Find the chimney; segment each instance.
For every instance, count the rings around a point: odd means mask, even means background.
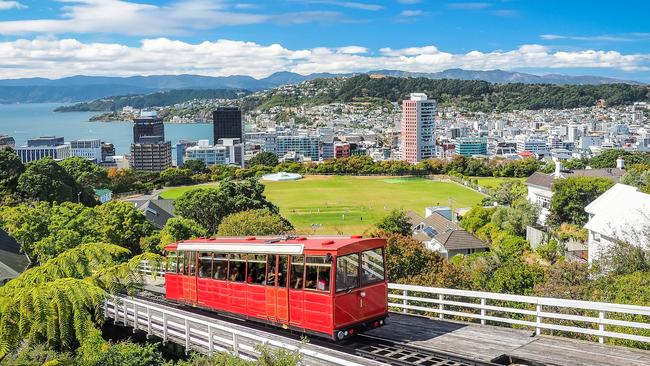
[[[624,162],[623,158],[619,156],[616,161],[616,167],[619,169],[623,170],[624,168]]]
[[[562,160],[557,159],[556,161],[555,159],[555,167],[554,178],[561,178],[561,173],[563,169],[563,165],[561,161]]]

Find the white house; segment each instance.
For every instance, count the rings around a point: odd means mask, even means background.
[[[529,202],[536,204],[541,208],[538,219],[538,223],[543,225],[549,213],[550,204],[553,193],[553,186],[556,179],[565,179],[571,177],[600,177],[610,179],[617,183],[620,178],[625,172],[623,159],[619,158],[617,161],[617,168],[586,169],[578,170],[565,170],[561,161],[556,160],[555,172],[548,174],[540,172],[535,172],[527,179],[525,183],[527,187],[527,198]]]
[[[637,188],[622,184],[616,184],[587,206],[585,210],[589,215],[589,220],[585,226],[589,233],[588,240],[588,262],[592,263],[593,259],[598,259],[615,241],[622,241],[639,246],[650,249],[650,239],[648,234],[650,230],[650,194],[639,192]]]

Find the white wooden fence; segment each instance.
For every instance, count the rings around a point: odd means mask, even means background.
[[[556,331],[556,335],[579,334],[596,337],[601,344],[607,337],[650,343],[650,336],[635,334],[640,330],[650,331],[650,307],[630,305],[515,295],[408,285],[389,283],[389,292],[388,299],[391,310],[417,314],[433,314],[441,319],[453,317],[474,320],[483,324],[524,326],[535,330],[538,336],[544,331]],[[164,276],[164,272],[160,267],[143,262],[139,268],[145,273]],[[635,321],[617,319],[625,316],[635,316]]]
[[[300,345],[273,334],[260,332],[253,329],[248,330],[244,327],[228,326],[217,320],[211,320],[199,318],[195,314],[147,301],[124,296],[110,296],[105,300],[103,309],[105,318],[112,318],[116,324],[127,326],[146,332],[148,336],[152,335],[160,337],[164,342],[171,341],[184,346],[186,351],[193,350],[212,355],[215,352],[230,352],[239,357],[250,360],[259,356],[258,346],[264,345],[271,348],[282,348],[292,351],[297,351],[301,353],[306,364],[323,365],[348,365],[355,366],[368,365],[355,362],[354,356],[337,352],[308,344]]]
[[[435,314],[442,320],[446,316],[478,320],[482,325],[487,322],[523,326],[534,328],[537,335],[541,334],[542,330],[547,330],[573,333],[599,337],[598,342],[603,343],[606,337],[616,338],[650,343],[650,337],[634,334],[634,330],[650,330],[650,307],[630,305],[549,298],[504,294],[396,284],[389,283],[389,306],[405,313],[418,313]],[[644,321],[632,321],[616,319],[617,315],[634,315]],[[572,325],[557,324],[568,320]],[[607,326],[618,328],[608,330]]]

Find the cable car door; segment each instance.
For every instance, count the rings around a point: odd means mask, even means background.
[[[283,324],[289,324],[289,300],[288,279],[289,255],[279,255],[278,258],[277,274],[276,293],[276,313],[277,321]]]
[[[197,265],[197,253],[192,251],[193,252],[185,252],[185,274],[183,277],[183,288],[184,300],[190,303],[195,304],[197,303],[197,275],[196,271]]]

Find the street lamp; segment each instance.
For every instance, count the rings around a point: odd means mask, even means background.
[[[82,193],[82,191],[80,191],[77,193],[77,198],[79,204],[80,202],[80,197]]]

